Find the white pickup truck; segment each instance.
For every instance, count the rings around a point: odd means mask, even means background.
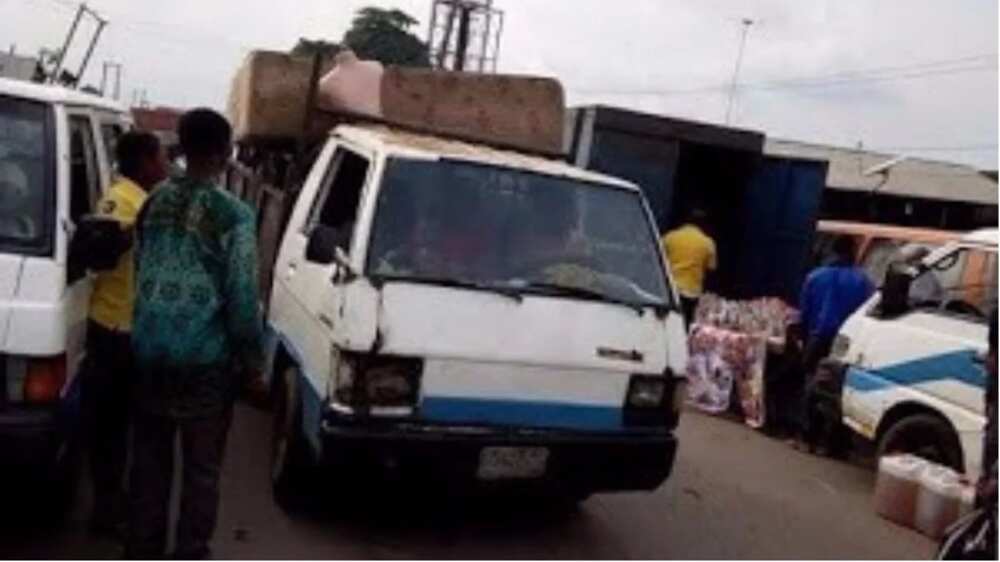
[[[274,405],[273,484],[279,502],[295,497],[315,469],[329,482],[353,482],[333,475],[398,473],[407,476],[483,486],[528,485],[580,499],[595,491],[654,490],[667,478],[673,465],[687,351],[685,330],[648,206],[637,186],[549,159],[374,125],[340,125],[331,132],[299,192],[275,260],[267,320]]]

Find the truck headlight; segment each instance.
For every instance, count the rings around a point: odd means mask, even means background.
[[[336,402],[352,407],[386,408],[415,407],[419,394],[419,384],[424,362],[419,359],[367,355],[348,352],[334,352],[333,357],[333,397]]]
[[[627,407],[640,409],[655,408],[663,406],[666,393],[666,379],[662,376],[655,376],[635,375],[631,378],[628,391],[627,402]]]

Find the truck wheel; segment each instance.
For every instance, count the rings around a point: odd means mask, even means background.
[[[947,466],[959,472],[963,471],[963,463],[961,447],[957,435],[945,420],[930,414],[914,414],[898,420],[883,434],[878,444],[878,458],[895,453],[909,453],[941,465]]]
[[[309,463],[302,431],[302,412],[298,389],[299,371],[294,367],[289,367],[282,374],[273,394],[273,428],[271,453],[271,478],[273,494],[278,504],[287,510],[303,507],[304,490],[308,489]]]

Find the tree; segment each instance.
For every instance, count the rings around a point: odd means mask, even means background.
[[[359,11],[352,22],[351,28],[346,32],[342,41],[343,46],[352,49],[360,59],[376,60],[387,65],[422,67],[430,67],[430,61],[428,46],[409,30],[418,22],[406,13],[397,9],[390,10],[372,7],[366,7]]]

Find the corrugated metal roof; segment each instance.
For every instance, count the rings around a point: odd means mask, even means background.
[[[564,162],[468,142],[410,132],[381,125],[342,125],[334,128],[334,133],[349,141],[368,146],[374,145],[383,147],[386,151],[404,156],[429,159],[448,158],[504,167],[525,169],[537,173],[568,178],[586,182],[604,184],[635,191],[640,189],[631,182],[582,169]]]
[[[838,190],[870,192],[874,190],[882,194],[991,205],[998,205],[998,184],[974,168],[960,164],[916,158],[907,158],[892,166],[888,173],[888,181],[880,174],[865,176],[864,172],[899,156],[847,148],[768,138],[765,143],[765,153],[772,156],[808,158],[829,161],[827,187]]]

